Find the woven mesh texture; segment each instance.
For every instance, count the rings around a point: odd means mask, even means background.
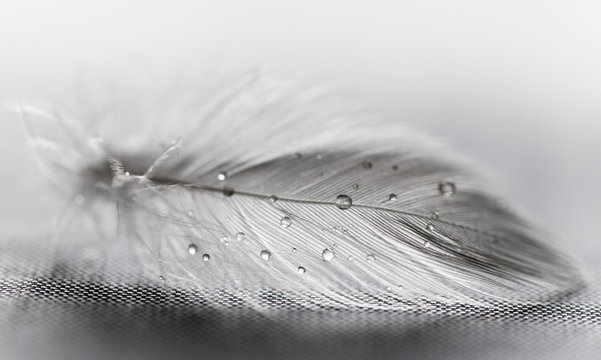
[[[578,293],[543,304],[493,302],[486,306],[438,303],[425,300],[395,304],[394,310],[377,308],[377,304],[364,308],[343,308],[331,300],[300,294],[283,293],[267,289],[241,295],[223,291],[208,291],[201,288],[182,288],[152,284],[132,266],[131,253],[112,256],[101,264],[84,256],[74,256],[82,250],[74,247],[64,258],[77,260],[62,263],[49,248],[44,246],[43,235],[29,239],[17,235],[4,237],[0,265],[0,359],[319,359],[390,359],[409,358],[434,359],[596,359],[601,357],[601,283],[598,276],[591,279],[589,287]],[[590,261],[589,273],[598,273],[598,262]],[[370,302],[369,294],[359,294],[366,302]]]

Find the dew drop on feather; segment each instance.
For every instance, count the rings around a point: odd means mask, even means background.
[[[188,253],[191,255],[195,255],[197,251],[197,246],[194,244],[190,244],[188,247]]]
[[[324,261],[328,261],[328,262],[332,261],[335,255],[334,252],[329,249],[325,248],[322,253],[322,257]]]
[[[444,181],[438,184],[440,185],[438,186],[440,194],[446,197],[448,197],[456,193],[456,185],[452,182],[448,181]]]
[[[352,200],[349,196],[345,195],[339,195],[336,200],[336,205],[339,209],[344,210],[351,208],[352,204]]]
[[[272,255],[270,251],[266,250],[262,250],[260,253],[261,258],[266,261],[268,261]]]
[[[291,218],[287,216],[285,216],[281,218],[280,223],[281,227],[286,228],[290,227],[292,222]]]

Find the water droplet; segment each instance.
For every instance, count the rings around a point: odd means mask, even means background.
[[[392,292],[392,289],[389,285],[388,287],[387,285],[386,290],[390,292],[391,290]]]
[[[271,197],[270,195],[270,202],[272,203],[276,203],[279,199],[276,195],[272,195]]]
[[[303,274],[305,274],[306,270],[304,267],[300,266],[299,266],[297,270],[298,273],[302,275]]]
[[[432,218],[430,219],[437,220],[439,219],[439,213],[435,211],[433,212],[432,212],[430,217]]]
[[[210,259],[210,255],[208,254],[203,254],[202,259],[204,260],[202,261],[208,262]]]
[[[430,232],[432,232],[434,230],[434,226],[432,224],[428,223],[426,226],[426,230]]]
[[[347,259],[350,261],[354,261],[354,257],[352,255],[348,255]]]
[[[392,201],[398,200],[397,199],[397,195],[395,194],[390,194],[389,196],[389,200]]]
[[[336,205],[339,209],[344,210],[351,208],[352,204],[352,200],[349,196],[345,195],[339,195],[336,200]]]
[[[226,197],[230,197],[235,193],[235,189],[234,189],[230,187],[224,187],[222,191],[222,192]]]
[[[322,253],[322,257],[324,261],[328,261],[328,262],[332,261],[335,255],[334,252],[329,249],[325,248]]]
[[[188,209],[187,214],[189,217],[193,217],[195,214],[193,210],[189,210]]]
[[[440,194],[446,197],[448,197],[456,193],[456,187],[454,183],[449,181],[444,181],[440,183],[439,184],[439,190]]]
[[[371,169],[373,166],[371,162],[365,161],[362,164],[363,168],[367,170]]]
[[[424,247],[428,248],[430,246],[430,242],[426,241],[424,241]]]
[[[126,171],[125,173],[124,171],[124,175],[128,177],[130,176],[130,172]]]
[[[217,177],[219,181],[224,181],[226,180],[228,175],[227,176],[227,172],[223,171],[224,172],[220,172],[217,176]]]
[[[188,253],[191,255],[195,255],[197,251],[197,246],[194,244],[190,244],[188,247]]]
[[[85,201],[85,197],[81,194],[76,194],[73,200],[75,204],[79,206],[83,205]]]
[[[292,249],[293,254],[294,253],[298,251],[297,250],[294,246]]]
[[[161,275],[160,277],[159,275],[159,279],[161,280],[165,280],[165,277]]]
[[[292,221],[290,217],[286,216],[285,216],[280,219],[280,224],[283,228],[287,228],[291,226]]]
[[[226,243],[228,239],[228,236],[226,235],[222,235],[219,240],[220,240],[221,243]]]
[[[266,250],[262,250],[260,253],[261,258],[266,261],[268,261],[270,258],[272,254],[270,251]]]
[[[370,263],[376,262],[375,261],[376,258],[374,254],[367,254],[366,256],[366,260]]]
[[[323,154],[319,153],[316,155],[316,157],[319,161],[320,160],[323,158]]]
[[[246,239],[246,234],[242,232],[238,232],[236,235],[236,240],[241,241],[247,240]]]
[[[359,188],[359,184],[355,183],[356,184],[352,184],[352,189],[354,190],[358,190]]]

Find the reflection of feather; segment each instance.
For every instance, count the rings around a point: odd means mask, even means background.
[[[542,243],[544,234],[490,196],[486,186],[450,154],[395,123],[360,120],[365,116],[350,111],[346,103],[328,104],[322,91],[295,92],[278,83],[250,76],[190,104],[179,104],[145,122],[124,120],[120,122],[96,120],[84,127],[85,121],[65,120],[65,116],[23,106],[30,129],[30,142],[38,148],[45,166],[62,187],[75,188],[72,197],[97,219],[96,223],[104,233],[112,224],[108,219],[116,213],[123,244],[137,243],[144,265],[154,277],[175,284],[241,293],[263,289],[323,296],[348,304],[387,303],[425,296],[436,299],[541,298],[573,289],[581,284],[574,269],[561,257]],[[33,117],[56,121],[63,129],[67,139],[53,140],[46,136],[34,137]],[[160,147],[152,145],[166,139],[177,139]]]

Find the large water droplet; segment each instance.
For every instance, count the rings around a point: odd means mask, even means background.
[[[280,225],[284,228],[289,228],[292,222],[291,218],[287,216],[283,216],[280,221]]]
[[[210,255],[208,254],[203,254],[203,258],[202,256],[203,261],[208,262],[210,259]]]
[[[335,255],[334,252],[329,249],[325,248],[322,253],[322,257],[324,261],[332,261]]]
[[[227,176],[227,172],[223,171],[224,172],[220,172],[217,176],[217,177],[219,181],[224,181],[226,180],[228,175]]]
[[[195,255],[197,251],[197,246],[194,244],[190,244],[188,247],[188,253],[191,255]]]
[[[345,195],[339,195],[336,200],[336,205],[339,209],[344,210],[351,208],[352,204],[352,200],[349,196]]]
[[[266,261],[268,261],[270,258],[272,254],[270,251],[266,250],[262,250],[260,253],[261,258]]]
[[[371,162],[365,161],[362,164],[363,168],[367,170],[372,168],[373,166]]]
[[[392,201],[398,200],[397,199],[397,195],[395,194],[390,194],[389,196],[389,200]]]
[[[297,270],[298,273],[302,275],[303,274],[305,274],[306,270],[303,266],[299,266]]]
[[[440,183],[439,184],[439,190],[440,194],[446,197],[448,197],[456,193],[456,187],[454,183],[449,181],[444,181]]]
[[[375,261],[376,258],[374,254],[367,254],[366,256],[366,260],[370,263],[376,262]]]

